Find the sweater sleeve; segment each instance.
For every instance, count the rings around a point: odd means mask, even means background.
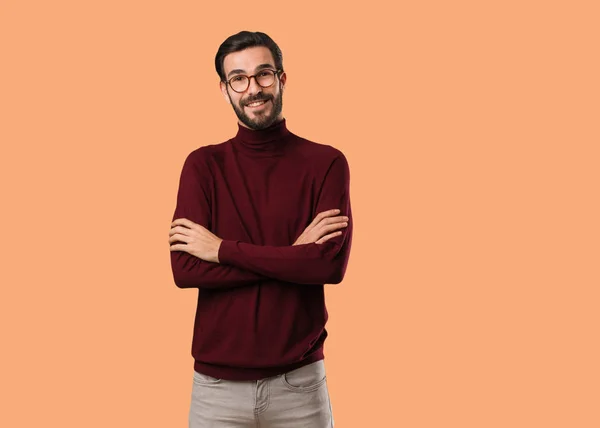
[[[346,158],[341,151],[330,165],[324,179],[319,193],[313,218],[321,212],[336,208],[341,210],[340,214],[349,217],[348,226],[341,229],[342,234],[332,238],[321,244],[312,243],[293,246],[280,246],[258,245],[242,242],[238,240],[224,240],[221,244],[219,251],[219,261],[224,264],[252,271],[266,276],[284,281],[302,284],[339,284],[344,278],[349,258],[351,245],[353,225],[350,198],[350,176],[348,163]]]
[[[205,261],[184,251],[171,251],[170,254],[172,271],[175,284],[180,288],[200,288],[219,289],[232,288],[252,284],[267,278],[259,274],[241,268]],[[176,206],[172,220],[179,218],[186,218],[211,230],[210,187],[210,177],[204,164],[199,160],[198,152],[194,151],[187,156],[180,175]]]

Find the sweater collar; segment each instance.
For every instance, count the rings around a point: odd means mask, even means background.
[[[233,143],[236,148],[248,154],[262,156],[272,156],[282,153],[288,143],[286,138],[291,134],[286,125],[286,118],[282,119],[266,128],[257,130],[247,128],[238,122],[238,129],[237,133],[233,139]]]

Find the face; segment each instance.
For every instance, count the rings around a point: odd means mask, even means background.
[[[251,78],[248,88],[242,93],[234,92],[230,85],[220,82],[220,88],[226,100],[231,104],[240,124],[251,129],[263,129],[282,119],[282,96],[286,79],[285,72],[275,76],[275,81],[270,87],[264,88],[257,83],[255,78]],[[275,63],[269,48],[262,46],[258,46],[229,54],[224,57],[223,66],[227,81],[237,74],[252,75],[260,71],[259,65],[269,64],[269,69],[276,70]],[[257,100],[265,100],[265,103],[257,107],[247,106]],[[237,73],[232,70],[243,70]]]

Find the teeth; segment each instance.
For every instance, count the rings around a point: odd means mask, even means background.
[[[267,101],[258,101],[260,102],[256,102],[249,104],[247,105],[249,106],[257,106],[262,104],[266,102]]]

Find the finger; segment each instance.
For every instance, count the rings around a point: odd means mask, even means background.
[[[175,244],[170,246],[170,251],[186,251],[187,250],[187,246],[183,244]]]
[[[182,226],[175,226],[171,228],[169,234],[171,236],[177,233],[180,233],[186,235],[190,235],[192,230],[192,229]]]
[[[321,244],[334,237],[341,235],[342,233],[343,232],[339,231],[327,235],[321,238],[314,243],[319,244]]]
[[[184,242],[187,244],[189,241],[189,237],[185,235],[176,233],[169,238],[169,242],[171,243],[176,242]]]
[[[319,229],[321,234],[336,230],[347,227],[348,223],[344,222],[342,223],[335,223],[327,225],[325,225]]]
[[[332,221],[329,219],[324,219],[314,228],[313,233],[316,233],[319,237],[327,232],[345,227],[348,225],[347,221]],[[343,219],[347,217],[335,217],[338,219]]]
[[[329,216],[331,216],[339,213],[341,211],[338,209],[333,209],[325,211],[324,211],[316,215],[311,225],[312,226],[318,224],[321,220]]]
[[[317,217],[319,217],[320,216],[322,218],[332,216],[340,213],[340,210],[338,209],[332,209],[330,210],[324,211],[318,214]]]
[[[320,225],[335,223],[347,222],[350,219],[346,216],[338,216],[334,217],[324,218],[325,219],[321,220]]]
[[[176,225],[182,225],[191,229],[192,228],[197,224],[188,219],[184,218],[177,218],[179,219],[175,219],[171,224],[172,227]]]

